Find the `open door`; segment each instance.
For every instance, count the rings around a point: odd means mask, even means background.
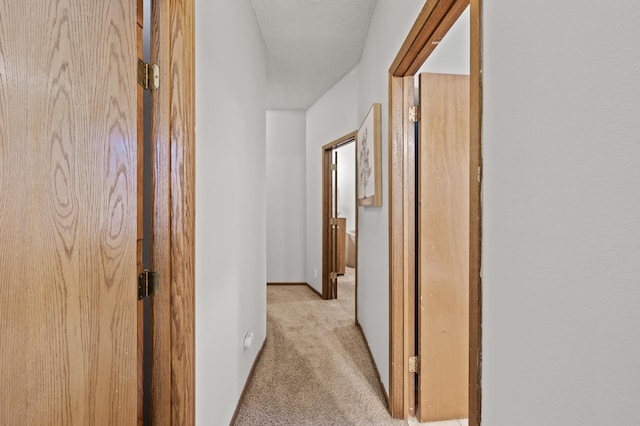
[[[0,382],[0,424],[134,425],[136,421],[136,325],[137,321],[136,254],[137,221],[136,72],[136,3],[117,0],[87,0],[79,2],[0,2],[0,268],[2,275],[0,298],[0,357],[3,373]]]
[[[338,216],[338,148],[355,141],[357,132],[353,132],[322,147],[323,160],[322,177],[322,265],[322,298],[327,299],[338,299],[338,276],[344,274],[346,269],[346,233],[347,227],[346,218]],[[356,213],[356,224],[357,222],[357,211]]]
[[[330,261],[331,265],[330,280],[330,299],[337,299],[338,297],[337,291],[338,285],[338,261],[339,252],[338,237],[339,233],[338,212],[338,153],[334,148],[333,153],[333,161],[331,167],[332,184],[331,211],[331,226]]]
[[[481,259],[481,189],[483,172],[481,150],[482,96],[482,0],[441,0],[426,2],[399,50],[389,70],[389,186],[390,349],[389,406],[394,418],[406,418],[414,413],[419,419],[437,419],[449,417],[446,413],[438,413],[433,407],[453,394],[457,407],[465,407],[457,402],[461,391],[453,391],[444,386],[439,390],[426,382],[428,376],[439,377],[434,365],[442,360],[429,360],[429,351],[437,349],[437,344],[431,346],[426,332],[414,337],[413,331],[427,323],[430,316],[437,315],[437,310],[427,309],[441,295],[438,291],[437,282],[450,273],[446,257],[425,259],[425,252],[446,253],[447,243],[455,252],[463,243],[456,234],[444,239],[438,236],[452,232],[450,222],[462,220],[458,215],[467,209],[466,220],[458,229],[467,231],[468,265],[451,270],[468,271],[467,291],[461,290],[450,308],[466,314],[458,301],[467,296],[468,333],[463,333],[469,341],[465,352],[470,362],[466,368],[458,358],[441,364],[445,371],[451,365],[461,365],[460,374],[468,374],[468,425],[479,426],[481,415],[481,385],[480,381],[482,300]],[[457,101],[439,93],[421,94],[421,109],[414,109],[414,77],[464,12],[469,6],[470,56],[469,77],[462,77],[468,86]],[[451,167],[449,155],[459,155],[454,151],[441,154],[441,164],[426,157],[439,136],[447,139],[460,132],[456,129],[450,136],[445,124],[438,122],[453,115],[455,120],[468,120],[460,126],[467,129],[467,151],[459,154],[466,157],[466,178],[457,166]],[[427,218],[441,214],[437,202],[440,198],[445,209],[453,209],[449,224],[440,229]],[[416,352],[413,345],[420,345],[422,354],[417,371],[424,373],[416,381]],[[451,330],[463,330],[466,324],[454,323]],[[414,403],[414,382],[421,393]],[[420,169],[422,187],[418,193],[417,174]],[[421,147],[417,147],[416,134],[422,137]],[[416,119],[420,122],[417,133],[413,125]],[[423,240],[418,235],[418,226],[422,226]],[[430,90],[427,84],[422,84],[423,92]],[[442,189],[448,186],[450,199]],[[465,414],[450,414],[454,419]],[[429,123],[435,133],[430,137]],[[421,305],[416,292],[423,298]],[[440,178],[434,170],[442,171]],[[461,345],[458,339],[453,346]]]
[[[419,234],[418,251],[418,344],[419,360],[418,418],[421,422],[468,418],[469,288],[469,97],[469,75],[420,74],[420,108],[418,176],[418,230]]]
[[[330,267],[329,276],[329,295],[326,299],[338,299],[338,279],[339,275],[344,275],[346,266],[345,261],[346,227],[346,218],[339,217],[338,204],[338,153],[337,148],[333,148],[331,156],[332,160],[331,167],[331,192],[330,197],[331,202],[330,213],[329,262]]]

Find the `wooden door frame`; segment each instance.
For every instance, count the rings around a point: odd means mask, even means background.
[[[160,274],[160,292],[151,298],[152,363],[151,368],[151,403],[152,421],[154,425],[195,425],[195,281],[194,266],[195,248],[194,244],[195,158],[195,35],[194,31],[195,9],[194,0],[153,0],[151,32],[152,36],[151,61],[160,67],[160,87],[151,94],[153,159],[153,214],[152,269]]]
[[[330,296],[329,263],[330,249],[329,245],[331,228],[330,229],[332,185],[332,171],[331,169],[332,159],[331,155],[334,149],[352,142],[355,143],[357,136],[357,131],[354,131],[327,144],[322,147],[322,296],[326,301]],[[357,278],[358,224],[357,190],[356,192],[355,208],[356,232],[356,266],[355,289],[355,317],[357,322]],[[356,189],[357,187],[357,175],[356,177]]]
[[[482,99],[482,0],[427,0],[389,70],[389,138],[390,144],[389,167],[389,205],[390,331],[390,410],[393,417],[402,418],[415,415],[414,387],[413,374],[408,372],[408,358],[415,354],[414,336],[415,326],[414,310],[415,278],[415,205],[416,201],[415,184],[415,158],[416,150],[413,126],[408,119],[408,107],[414,104],[414,75],[467,6],[470,5],[471,48],[470,77],[470,161],[469,300],[469,426],[479,426],[481,419],[481,361],[482,283],[480,274],[481,262],[481,191],[482,169],[481,139]]]

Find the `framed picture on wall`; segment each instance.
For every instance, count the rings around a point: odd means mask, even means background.
[[[361,206],[382,206],[382,200],[381,151],[381,103],[374,103],[368,113],[357,133],[356,157],[357,167],[357,192],[358,204]]]

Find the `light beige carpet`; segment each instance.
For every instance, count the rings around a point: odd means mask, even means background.
[[[338,300],[323,301],[306,286],[268,286],[268,302],[267,339],[264,349],[239,410],[236,425],[405,425],[406,422],[392,419],[387,411],[385,398],[360,331],[354,324],[354,296],[353,269],[348,268],[346,276],[339,278]]]

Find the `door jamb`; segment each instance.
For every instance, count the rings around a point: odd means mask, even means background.
[[[195,65],[194,0],[153,0],[152,15],[152,44],[151,61],[160,66],[160,87],[151,94],[153,157],[153,215],[152,268],[160,274],[160,292],[151,298],[152,361],[151,400],[152,423],[157,425],[176,424],[195,424],[195,304],[194,293],[195,285],[194,266],[195,248],[194,244],[195,156]]]
[[[413,374],[408,372],[408,357],[416,354],[412,343],[415,324],[413,298],[415,290],[415,251],[407,237],[415,234],[415,209],[416,195],[413,187],[415,166],[415,144],[412,127],[407,126],[408,118],[407,106],[413,104],[413,76],[469,3],[470,7],[471,47],[470,78],[470,174],[469,297],[469,426],[479,426],[481,421],[481,357],[482,283],[480,274],[481,262],[481,193],[482,171],[481,139],[482,99],[482,0],[427,0],[389,70],[389,137],[390,145],[389,168],[389,205],[390,331],[390,411],[394,418],[406,418],[414,413],[414,391]]]
[[[356,140],[357,136],[357,130],[345,135],[327,144],[322,147],[322,297],[326,300],[330,298],[329,261],[330,248],[329,246],[331,227],[330,229],[332,183],[331,172],[331,167],[332,161],[331,154],[333,149],[341,146]],[[356,201],[356,266],[355,289],[355,317],[357,322],[357,263],[358,217],[357,198]],[[356,186],[357,184],[357,175],[356,177]]]

